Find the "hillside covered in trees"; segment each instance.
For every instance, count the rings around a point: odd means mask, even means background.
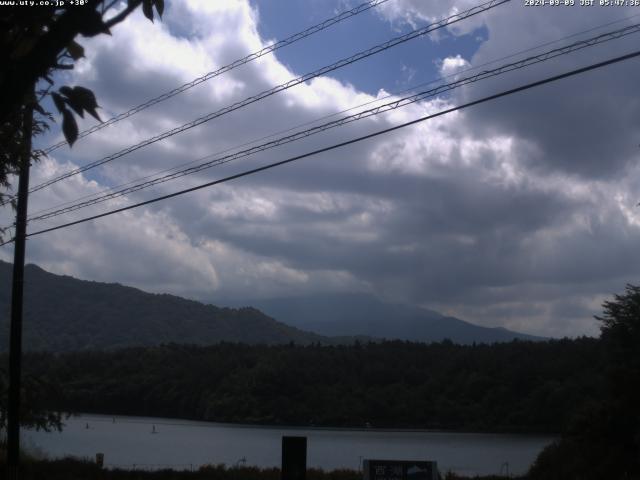
[[[69,276],[53,275],[34,265],[27,265],[25,272],[25,300],[24,341],[26,350],[67,351],[118,348],[130,346],[148,346],[177,341],[193,344],[206,345],[222,341],[272,344],[294,342],[303,344],[329,340],[321,336],[288,326],[253,308],[219,308],[167,294],[153,294],[122,285],[79,280]],[[11,264],[0,261],[0,351],[7,349],[9,328]]]
[[[230,308],[219,307],[167,294],[154,294],[118,284],[80,280],[69,276],[55,275],[31,264],[25,270],[25,296],[24,345],[27,350],[61,352],[113,349],[137,346],[152,346],[169,343],[208,345],[226,341],[253,344],[285,344],[292,341],[298,344],[322,343],[327,344],[353,343],[357,339],[367,341],[385,338],[415,341],[438,341],[450,339],[457,343],[509,341],[513,339],[538,340],[542,339],[499,328],[487,328],[420,308],[381,303],[373,297],[349,296],[289,299],[290,309],[277,308],[268,314],[253,307],[253,301]],[[0,261],[0,352],[6,350],[8,343],[12,264]],[[321,324],[340,328],[316,328]]]
[[[369,423],[377,427],[431,428],[491,431],[557,432],[586,399],[599,396],[603,387],[599,367],[601,355],[597,339],[584,339],[546,342],[514,342],[506,344],[461,346],[446,342],[427,345],[399,341],[348,346],[257,346],[226,344],[206,347],[175,345],[147,348],[133,348],[110,352],[87,352],[64,354],[31,354],[24,359],[28,373],[47,380],[60,388],[55,407],[75,412],[172,417],[224,422],[329,426],[362,426]]]

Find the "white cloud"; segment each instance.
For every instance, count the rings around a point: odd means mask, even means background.
[[[439,64],[439,69],[441,77],[446,77],[454,74],[470,66],[470,63],[459,54],[453,57],[447,57],[442,60]]]
[[[477,6],[480,3],[473,0],[443,0],[435,2],[427,2],[420,0],[397,0],[383,4],[378,8],[382,16],[390,21],[395,22],[405,23],[414,28],[426,23],[432,23],[447,17],[453,16]],[[474,31],[485,24],[485,17],[482,15],[475,15],[470,17],[463,22],[458,22],[447,27],[447,30],[455,35],[463,35]]]
[[[489,326],[501,325],[543,335],[597,333],[590,315],[597,312],[601,299],[638,277],[640,269],[635,253],[640,234],[637,211],[638,172],[624,162],[626,151],[613,149],[611,156],[589,166],[576,151],[597,152],[601,143],[628,142],[623,134],[605,138],[594,134],[591,113],[605,109],[609,123],[621,116],[637,131],[638,118],[632,85],[623,81],[613,95],[597,80],[584,79],[575,92],[564,86],[503,100],[483,109],[459,111],[397,132],[283,167],[137,210],[37,237],[29,242],[29,259],[53,271],[95,280],[111,281],[203,299],[262,297],[330,291],[366,291],[435,308]],[[256,13],[245,0],[230,2],[171,2],[162,23],[151,24],[139,13],[114,29],[114,36],[84,40],[88,57],[73,74],[73,82],[94,89],[106,113],[115,113],[258,49],[265,44],[258,34]],[[309,82],[79,176],[31,196],[31,212],[127,181],[376,99],[327,75]],[[80,141],[72,150],[61,149],[34,168],[33,184],[300,75],[268,55]],[[466,88],[447,98],[433,99],[313,137],[109,203],[113,207],[167,193],[433,113],[545,72],[541,69]],[[529,10],[512,6],[501,7],[457,27],[456,34],[484,25],[488,31],[479,51],[468,61],[460,55],[444,56],[440,73],[448,75],[459,70],[591,25],[594,13]],[[382,15],[393,21],[422,22],[468,8],[476,2],[424,2],[400,0],[386,3]],[[64,217],[64,221],[105,210],[104,205]],[[610,177],[592,174],[604,165],[612,170]],[[553,68],[578,62],[568,58]]]

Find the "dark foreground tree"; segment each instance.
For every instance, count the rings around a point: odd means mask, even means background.
[[[33,375],[27,375],[23,380],[22,396],[21,422],[22,426],[29,428],[48,431],[61,430],[64,413],[60,411],[53,410],[49,407],[56,404],[61,396],[59,386],[55,383]],[[7,426],[7,409],[8,375],[6,369],[0,368],[0,443],[5,437]]]
[[[41,133],[54,117],[42,107],[42,102],[47,96],[51,97],[62,121],[62,129],[68,144],[73,144],[79,134],[75,115],[83,116],[85,112],[100,120],[97,112],[98,104],[93,92],[80,86],[62,86],[58,88],[54,85],[56,71],[73,69],[75,61],[84,56],[84,48],[75,38],[79,36],[92,37],[102,34],[111,34],[111,29],[141,5],[146,17],[153,21],[155,11],[160,17],[164,9],[164,0],[128,0],[115,14],[110,8],[121,4],[120,0],[80,0],[76,1],[47,2],[51,6],[20,5],[18,1],[15,6],[0,5],[0,119],[0,203],[6,195],[2,191],[8,189],[11,176],[18,173],[19,161],[23,143],[22,133],[24,111],[33,108],[36,114],[34,134]],[[39,157],[36,151],[33,160]]]
[[[164,9],[164,0],[68,0],[30,3],[17,1],[14,5],[0,5],[0,120],[0,205],[14,204],[13,196],[8,203],[6,193],[13,176],[18,174],[25,157],[37,162],[43,152],[31,151],[31,137],[43,132],[54,118],[41,104],[49,95],[62,120],[62,131],[70,146],[79,136],[75,115],[82,117],[85,112],[100,120],[97,110],[98,104],[93,92],[81,86],[62,86],[57,88],[55,84],[55,71],[73,69],[76,61],[84,56],[84,48],[76,40],[77,36],[92,37],[102,34],[111,34],[110,29],[119,23],[141,5],[146,17],[153,21],[154,12],[161,16]],[[48,410],[41,400],[48,397],[42,393],[50,387],[36,379],[26,378],[21,391],[21,420],[26,426],[44,428],[60,428],[60,414]],[[4,375],[0,374],[0,429],[5,427],[7,415],[7,386]],[[0,226],[0,242],[4,231]]]
[[[596,317],[601,323],[601,339],[606,358],[604,375],[607,381],[607,392],[604,398],[591,400],[588,407],[581,410],[570,423],[560,440],[543,451],[530,471],[531,478],[552,480],[557,479],[611,479],[640,479],[640,287],[628,284],[623,295],[615,295],[614,300],[603,302],[603,317]]]

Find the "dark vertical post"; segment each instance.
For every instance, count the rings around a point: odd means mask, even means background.
[[[16,220],[12,289],[9,358],[9,393],[8,412],[7,463],[10,480],[15,480],[19,479],[20,443],[20,410],[22,334],[23,296],[26,230],[27,206],[29,183],[29,172],[31,156],[31,142],[33,119],[33,107],[30,105],[25,108],[23,119],[22,145],[23,149],[20,165]]]
[[[307,437],[282,436],[282,455],[281,480],[305,480],[306,476]]]

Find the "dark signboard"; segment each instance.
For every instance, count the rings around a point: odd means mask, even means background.
[[[282,436],[282,457],[281,480],[305,480],[306,476],[307,437]]]
[[[428,461],[407,461],[385,460],[364,460],[364,480],[439,480],[436,462]]]

